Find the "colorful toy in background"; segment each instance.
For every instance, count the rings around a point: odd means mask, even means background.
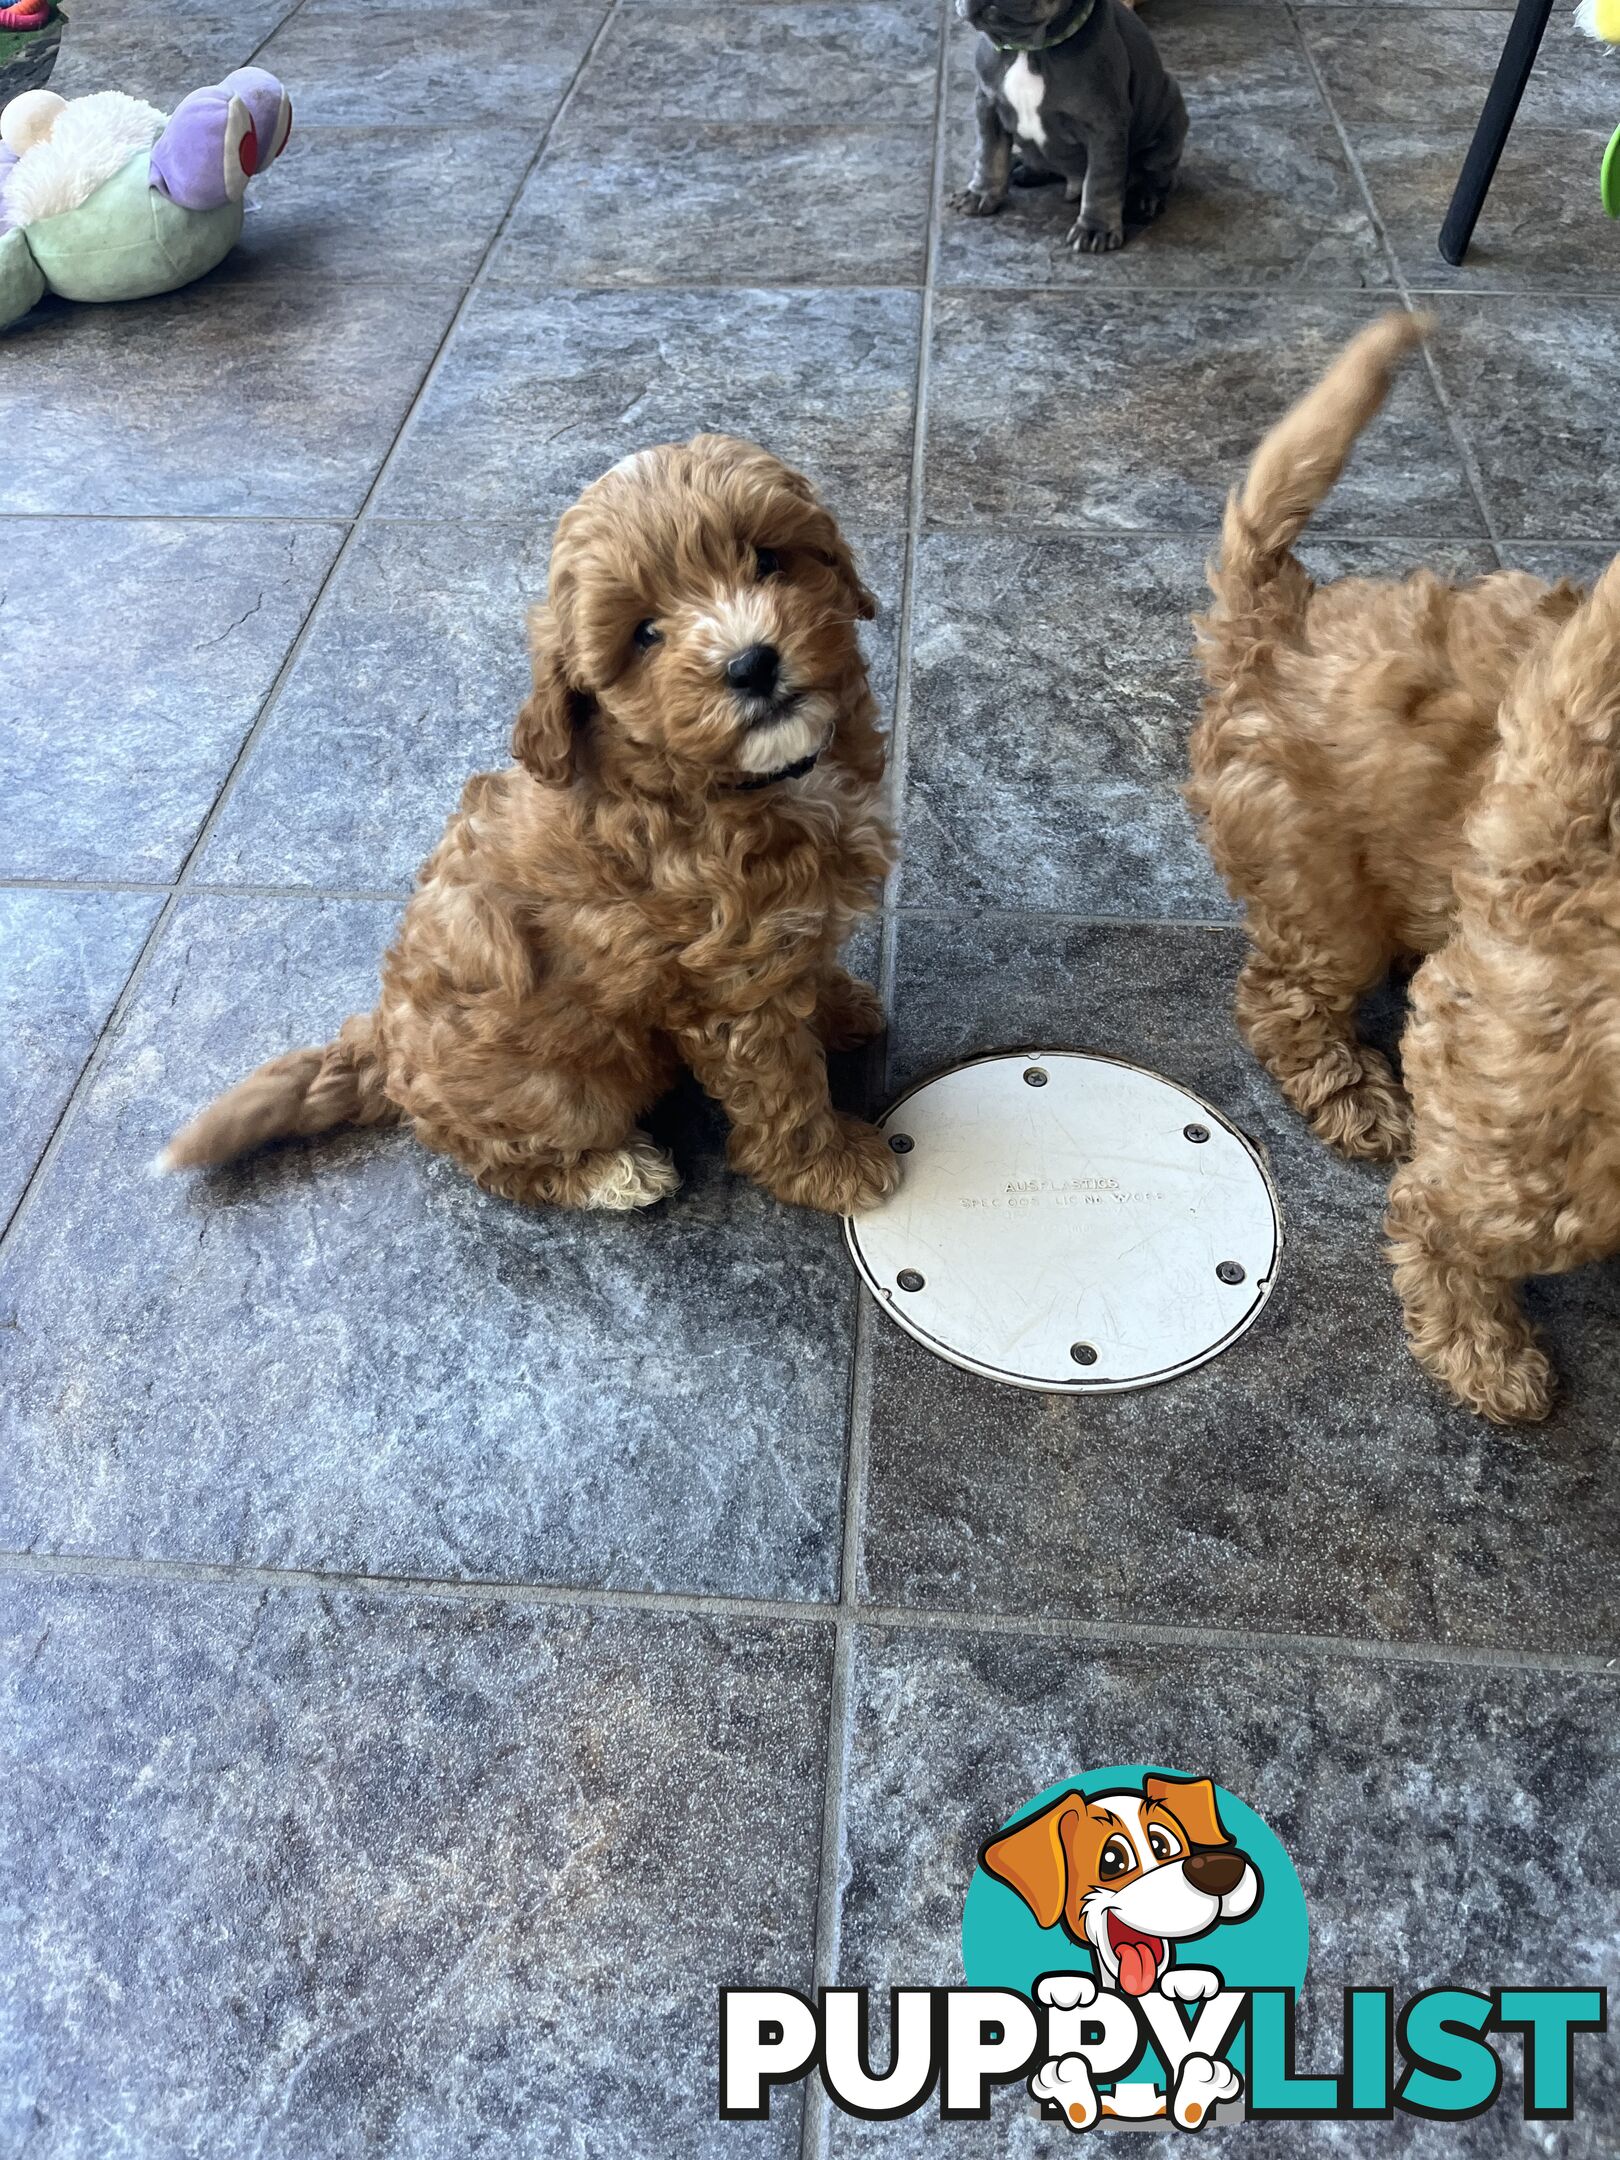
[[[0,106],[12,96],[47,83],[57,58],[67,18],[52,0],[17,0],[15,5],[0,5]]]
[[[1609,44],[1620,44],[1620,0],[1580,0],[1575,19],[1578,29],[1591,38]],[[1605,149],[1600,170],[1600,194],[1604,209],[1611,218],[1620,217],[1620,127],[1617,127]]]
[[[30,89],[0,110],[0,330],[22,319],[48,291],[73,300],[104,301],[146,297],[181,288],[217,265],[241,235],[245,187],[286,148],[292,108],[282,83],[262,69],[248,67],[186,97],[171,117],[124,93],[104,92],[69,101],[46,89]]]

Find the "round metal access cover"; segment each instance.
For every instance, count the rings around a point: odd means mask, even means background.
[[[1065,1050],[981,1056],[936,1075],[903,1094],[879,1124],[903,1165],[900,1189],[881,1205],[845,1222],[849,1248],[865,1282],[899,1324],[938,1355],[989,1378],[1033,1390],[1112,1391],[1150,1386],[1208,1362],[1248,1330],[1271,1293],[1283,1237],[1274,1187],[1256,1148],[1217,1111],[1177,1084],[1122,1061]]]

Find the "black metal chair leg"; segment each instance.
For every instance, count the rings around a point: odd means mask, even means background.
[[[1552,8],[1553,0],[1518,0],[1495,75],[1467,154],[1439,238],[1439,252],[1453,266],[1462,263],[1530,75]]]

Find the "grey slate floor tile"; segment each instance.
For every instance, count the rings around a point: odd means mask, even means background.
[[[0,889],[0,1097],[7,1105],[7,1131],[0,1157],[0,1227],[9,1220],[162,905],[158,894]]]
[[[539,284],[648,286],[671,283],[918,285],[923,275],[933,154],[932,128],[918,123],[838,131],[755,121],[650,123],[604,131],[587,118],[568,120],[530,180],[490,269],[492,284],[532,290]]]
[[[1471,128],[1427,129],[1356,128],[1352,132],[1353,145],[1404,276],[1416,291],[1620,292],[1620,241],[1597,205],[1596,180],[1610,130],[1535,123],[1525,118],[1515,126],[1463,265],[1452,267],[1439,254],[1438,236],[1470,139]]]
[[[349,516],[357,510],[428,367],[460,296],[454,285],[399,287],[322,279],[248,280],[227,271],[168,296],[101,307],[49,300],[7,335],[6,420],[8,457],[0,474],[0,511],[177,514]]]
[[[1454,127],[1470,134],[1477,122],[1501,52],[1507,26],[1489,9],[1400,6],[1306,7],[1300,15],[1303,33],[1339,116],[1347,123],[1430,129]],[[1604,53],[1576,32],[1571,12],[1558,14],[1550,21],[1527,84],[1519,116],[1526,124],[1613,128],[1614,75],[1604,64]]]
[[[0,519],[0,549],[16,568],[3,584],[8,704],[0,739],[0,875],[169,881],[177,874],[292,644],[337,550],[342,530],[330,525],[256,523],[246,528],[173,519],[46,521]]]
[[[408,889],[473,772],[506,764],[512,723],[531,682],[524,635],[526,609],[544,594],[551,535],[543,524],[373,523],[365,525],[336,576],[270,719],[257,740],[196,869],[198,883]],[[892,708],[900,547],[889,540],[856,545],[862,570],[880,599],[881,619],[862,630],[884,719]]]
[[[454,286],[473,275],[536,149],[532,125],[461,129],[404,124],[391,127],[298,127],[296,155],[286,155],[253,187],[242,243],[225,265],[225,276],[271,277],[291,263],[299,272],[409,288],[419,281]]]
[[[211,85],[248,59],[257,44],[292,10],[291,0],[255,0],[248,6],[183,13],[125,6],[69,11],[68,25],[49,87],[68,99],[116,88],[170,111],[194,89]]]
[[[853,1284],[835,1221],[778,1205],[725,1168],[720,1120],[688,1093],[651,1122],[688,1179],[675,1201],[628,1217],[523,1210],[489,1198],[398,1129],[287,1148],[210,1177],[151,1180],[145,1168],[174,1125],[265,1056],[329,1036],[348,1011],[369,1007],[396,910],[387,903],[190,898],[173,916],[86,1101],[0,1268],[0,1546],[384,1573],[824,1599],[835,1593]]]
[[[1620,429],[1608,388],[1620,363],[1620,300],[1557,296],[1538,303],[1528,297],[1440,295],[1431,304],[1439,324],[1431,345],[1439,372],[1471,442],[1489,510],[1503,540],[1601,540],[1620,531]]]
[[[933,526],[1047,525],[1068,530],[1198,532],[1215,529],[1226,490],[1245,467],[1259,437],[1316,378],[1348,337],[1378,310],[1353,297],[1165,297],[1139,292],[1109,300],[1089,289],[1085,295],[941,293],[934,310],[926,505]],[[1423,368],[1404,371],[1314,526],[1319,533],[1470,534],[1478,525],[1454,439]]]
[[[901,522],[909,473],[920,297],[901,291],[560,292],[537,297],[485,287],[468,307],[377,498],[380,510],[397,515],[557,515],[626,450],[716,427],[760,441],[811,475],[852,531]]]
[[[720,1980],[808,1984],[829,1670],[828,1630],[353,1592],[0,1579],[0,1843],[7,1855],[7,1952],[0,1975],[0,2144],[71,2160],[204,2151],[217,2160],[341,2160],[477,2153],[541,2160],[566,2152],[704,2160],[716,2150],[708,2063]],[[726,2151],[785,2159],[799,2150],[792,2102],[773,2124],[728,2131]]]
[[[1252,1332],[1222,1358],[1166,1388],[1082,1399],[1004,1389],[935,1359],[874,1313],[875,1361],[862,1560],[862,1590],[876,1603],[1148,1623],[1174,1617],[1178,1624],[1612,1654],[1620,1645],[1620,1462],[1612,1445],[1620,1271],[1599,1268],[1536,1286],[1530,1301],[1563,1370],[1568,1390],[1550,1425],[1532,1432],[1492,1429],[1452,1405],[1407,1357],[1379,1245],[1384,1177],[1331,1156],[1296,1122],[1235,1039],[1229,1005],[1242,943],[1236,932],[1081,926],[1049,916],[988,915],[903,920],[891,1051],[890,1089],[976,1050],[1049,1042],[1125,1056],[1182,1082],[1222,1110],[1267,1151],[1279,1187],[1286,1241],[1278,1288]]]
[[[1045,1786],[1093,1768],[1146,1761],[1210,1777],[1251,1804],[1283,1842],[1303,1883],[1312,1945],[1298,2031],[1302,2065],[1334,2068],[1342,2061],[1341,1988],[1392,1983],[1399,2000],[1427,1985],[1491,1985],[1497,1972],[1530,1966],[1563,1984],[1616,1984],[1620,1916],[1620,1743],[1614,1678],[1308,1656],[1284,1644],[1145,1647],[875,1628],[860,1631],[854,1654],[839,1980],[846,1985],[959,1981],[962,1901],[982,1840]],[[1607,2160],[1620,2101],[1615,2050],[1595,2036],[1578,2044],[1576,2122],[1556,2127],[1523,2122],[1518,2049],[1508,2044],[1501,2105],[1473,2123],[1246,2124],[1230,2140],[1271,2160],[1323,2154],[1444,2160],[1546,2149],[1564,2160]],[[1011,2090],[996,2096],[988,2123],[952,2125],[948,2147],[972,2160],[1050,2154],[1059,2135]],[[931,2112],[889,2126],[838,2120],[831,2148],[836,2155],[906,2156],[948,2137]],[[1174,1622],[1176,1583],[1164,1585],[1165,1620]]]
[[[303,124],[366,127],[400,124],[465,128],[496,125],[528,127],[536,136],[555,114],[607,11],[603,6],[556,4],[534,11],[484,4],[423,10],[407,6],[357,7],[348,0],[305,0],[263,48],[258,61],[292,85]]]
[[[931,116],[937,60],[937,18],[933,9],[903,0],[809,0],[771,13],[752,7],[691,5],[673,0],[667,6],[623,8],[605,33],[593,68],[580,85],[572,116],[603,129],[668,120],[840,126],[909,125]]]

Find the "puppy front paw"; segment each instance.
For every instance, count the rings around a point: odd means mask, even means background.
[[[901,1164],[876,1128],[853,1116],[838,1114],[838,1139],[811,1163],[772,1186],[779,1197],[791,1203],[841,1215],[855,1214],[875,1205],[898,1187]]]
[[[951,195],[948,206],[959,215],[978,217],[990,216],[999,212],[1005,203],[1005,191],[995,191],[971,185]]]
[[[1114,251],[1124,246],[1125,234],[1122,220],[1107,223],[1090,220],[1083,214],[1074,223],[1067,236],[1068,245],[1076,251],[1097,253]]]

